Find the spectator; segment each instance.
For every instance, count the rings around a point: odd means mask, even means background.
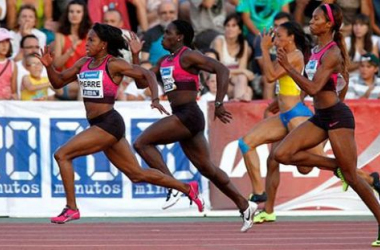
[[[1,27],[5,26],[5,22],[7,14],[7,2],[4,0],[0,0],[0,27]]]
[[[50,83],[48,77],[42,75],[43,66],[39,59],[33,55],[28,55],[25,59],[26,64],[26,68],[30,74],[25,75],[22,80],[21,95],[21,100],[48,100],[48,88],[50,87]]]
[[[380,1],[378,0],[368,0],[369,4],[370,14],[371,24],[373,28],[374,33],[379,36],[380,36]],[[379,47],[380,49],[380,45],[379,43]]]
[[[141,55],[141,65],[146,68],[150,69],[152,66],[156,65],[160,58],[164,56],[169,54],[169,52],[163,48],[161,42],[163,38],[164,32],[168,24],[173,21],[177,19],[177,8],[173,1],[163,1],[159,6],[157,10],[158,12],[160,23],[150,29],[145,33],[143,38],[144,42]]]
[[[17,22],[16,28],[11,32],[12,36],[12,46],[13,52],[12,56],[16,62],[22,59],[22,55],[19,48],[22,37],[32,34],[36,36],[39,42],[39,45],[42,49],[46,44],[46,39],[47,39],[45,34],[39,30],[35,28],[37,19],[37,13],[35,7],[32,5],[22,5],[18,13]]]
[[[244,23],[245,27],[245,33],[247,37],[249,43],[253,48],[253,43],[255,36],[257,36],[262,32],[264,28],[268,29],[272,26],[274,21],[274,17],[281,11],[289,13],[289,8],[288,3],[294,0],[264,0],[258,1],[244,0],[240,0],[238,5],[235,10],[242,15],[242,19]]]
[[[356,76],[350,78],[349,82],[350,82],[348,91],[346,95],[346,99],[358,99],[362,98],[369,99],[379,99],[380,89],[380,79],[376,75],[378,71],[379,64],[379,60],[374,54],[370,53],[365,53],[367,54],[362,55],[360,60],[359,75],[354,75]]]
[[[220,62],[230,69],[230,78],[228,96],[230,99],[248,101],[252,100],[253,92],[248,83],[254,78],[254,74],[249,70],[247,69],[248,59],[251,53],[251,50],[243,35],[243,23],[239,15],[233,14],[227,17],[224,23],[224,29],[225,27],[224,35],[220,35],[216,37],[211,46],[213,48],[217,51],[220,57]]]
[[[65,12],[62,16],[60,20],[58,31],[54,48],[54,67],[59,70],[63,70],[71,67],[77,60],[86,55],[86,47],[85,49],[87,35],[91,27],[91,22],[88,13],[87,7],[84,1],[80,0],[72,0],[67,7]],[[63,87],[63,94],[56,97],[62,100],[77,100],[79,87],[77,81],[75,81]]]
[[[94,23],[99,22],[99,23],[103,21],[104,19],[104,13],[109,10],[114,9],[118,10],[122,17],[123,23],[123,28],[131,31],[131,27],[126,2],[128,1],[126,0],[89,0],[87,1],[88,5],[88,9],[91,10],[89,13],[92,22]]]
[[[118,10],[114,9],[112,9],[105,12],[104,15],[103,23],[116,27],[122,30],[124,36],[130,38],[130,31],[123,29],[124,25],[123,24],[123,20],[121,14]],[[121,50],[123,51],[119,51],[122,53],[123,57],[127,62],[131,63],[132,61],[132,55],[130,51],[128,50]]]
[[[10,40],[11,38],[11,34],[8,30],[4,28],[0,28],[0,100],[9,100],[13,99],[14,100],[18,99],[17,97],[16,84],[17,68],[15,65],[14,61],[10,59],[12,52],[12,48]]]
[[[217,86],[217,81],[216,74],[208,74],[207,78],[206,79],[206,84],[208,91],[200,97],[201,100],[212,101],[214,102],[216,100]],[[224,101],[228,101],[228,97],[226,94],[223,100]]]
[[[9,27],[13,29],[17,25],[16,22],[16,13],[21,11],[22,6],[29,5],[34,7],[36,14],[36,20],[35,27],[39,29],[40,28],[42,28],[46,26],[50,26],[52,21],[53,21],[52,16],[53,18],[52,0],[9,0],[9,5],[8,3],[9,8],[7,20],[8,26]]]
[[[366,53],[372,53],[378,56],[377,39],[376,37],[372,35],[372,30],[370,25],[370,21],[369,17],[363,14],[358,14],[355,18],[352,27],[352,32],[350,37],[346,37],[345,41],[350,59],[352,60],[348,69],[352,77],[354,73],[355,74],[359,74],[358,70],[361,56]]]
[[[225,8],[226,5],[224,0],[189,0],[190,6],[190,18],[192,26],[195,32],[194,45],[197,49],[201,50],[210,47],[211,42],[219,35],[224,33],[223,23],[226,17],[226,13]]]
[[[355,19],[358,14],[363,14],[369,16],[371,16],[371,12],[373,12],[373,9],[370,9],[371,1],[373,0],[349,0],[351,1],[343,0],[336,0],[336,3],[341,7],[343,15],[343,25],[340,29],[344,36],[348,36],[351,35],[352,29],[352,23],[353,25]]]

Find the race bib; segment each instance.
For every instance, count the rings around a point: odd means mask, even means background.
[[[173,77],[173,72],[174,66],[169,66],[171,67],[164,67],[160,68],[161,77],[163,82],[164,88],[164,92],[166,93],[172,91],[176,89],[175,81]]]
[[[305,68],[305,71],[307,75],[309,80],[313,80],[315,74],[317,70],[318,65],[318,61],[316,60],[310,60],[307,64]]]
[[[94,70],[96,71],[86,71],[82,72],[79,74],[77,74],[78,82],[79,82],[83,98],[102,98],[104,97],[103,90],[103,71],[99,70]]]

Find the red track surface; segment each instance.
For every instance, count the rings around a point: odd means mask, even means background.
[[[371,249],[370,245],[377,235],[377,226],[375,222],[358,222],[352,221],[348,222],[280,222],[256,225],[247,233],[239,233],[241,224],[236,222],[154,223],[74,223],[62,225],[35,223],[0,223],[0,249],[117,249],[140,250],[144,249],[155,250],[177,249],[182,250],[199,250],[206,249],[229,250],[252,249],[306,249],[311,250],[346,249]]]

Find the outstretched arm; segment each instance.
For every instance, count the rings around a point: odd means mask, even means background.
[[[139,81],[143,81],[147,82],[147,84],[152,94],[152,105],[151,103],[152,108],[156,108],[162,113],[169,114],[165,109],[159,102],[158,91],[158,86],[155,75],[152,72],[137,65],[127,63],[126,61],[120,59],[116,59],[109,62],[109,68],[111,75],[115,74],[119,74],[133,78],[136,82]]]
[[[75,79],[76,81],[76,76],[80,71],[81,68],[86,61],[86,58],[83,58],[77,61],[73,66],[68,69],[61,72],[58,72],[54,69],[53,64],[53,59],[52,54],[49,47],[45,46],[44,50],[42,51],[41,55],[36,54],[35,56],[40,60],[45,67],[46,67],[49,80],[52,86],[56,89],[62,88],[63,87],[69,83],[74,81]]]

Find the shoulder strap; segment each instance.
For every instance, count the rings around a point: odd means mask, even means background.
[[[8,60],[7,58],[7,63],[6,64],[3,68],[0,73],[0,75],[1,77],[3,73],[4,73],[8,66],[10,62],[9,58]]]

